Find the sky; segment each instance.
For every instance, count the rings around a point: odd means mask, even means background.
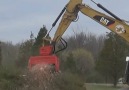
[[[16,44],[16,43],[29,39],[31,31],[33,31],[35,38],[40,29],[44,25],[46,26],[48,30],[50,29],[52,24],[63,8],[69,1],[70,0],[0,0],[0,40],[3,41],[12,41],[12,43]],[[79,13],[79,19],[77,23],[73,22],[65,33],[64,36],[70,36],[74,34],[74,32],[80,32],[82,31],[87,32],[91,32],[97,35],[106,34],[106,32],[109,32],[109,30],[102,26],[97,23],[86,16],[82,15],[84,14]],[[128,6],[129,1],[127,0],[93,0],[96,2],[101,4],[116,15],[121,18],[125,20],[129,21],[129,4]],[[99,8],[93,3],[89,0],[83,0],[83,4],[84,3],[95,9],[95,10],[103,12],[100,8]],[[53,37],[53,36],[58,26],[58,23],[49,35]],[[75,30],[79,30],[80,31],[75,31]]]

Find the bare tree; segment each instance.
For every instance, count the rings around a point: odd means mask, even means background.
[[[104,44],[105,36],[101,35],[102,36],[97,36],[91,33],[88,33],[82,32],[80,33],[75,33],[77,34],[68,38],[67,37],[68,47],[67,51],[68,49],[68,51],[73,50],[78,48],[82,48],[86,50],[87,50],[93,54],[95,60],[96,58],[97,60],[98,54],[101,50]]]
[[[18,51],[19,45],[13,45],[12,42],[4,42],[1,44],[2,52],[2,62],[3,66],[14,66],[18,53]]]

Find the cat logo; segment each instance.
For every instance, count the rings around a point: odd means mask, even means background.
[[[108,25],[109,21],[109,20],[103,17],[100,19],[100,22],[104,24],[104,25]]]
[[[92,18],[94,19],[100,23],[101,23],[106,26],[109,26],[115,23],[115,21],[109,18],[102,16],[96,15]]]

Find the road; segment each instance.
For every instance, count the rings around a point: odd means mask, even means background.
[[[121,88],[123,89],[119,89],[122,90],[129,90],[129,88]]]

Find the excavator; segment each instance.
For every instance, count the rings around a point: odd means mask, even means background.
[[[111,31],[117,34],[128,42],[129,42],[129,27],[128,22],[122,19],[117,16],[100,4],[95,2],[96,1],[90,0],[94,3],[100,8],[106,12],[108,14],[105,14],[94,9],[87,5],[82,3],[83,0],[70,0],[66,6],[65,4],[65,6],[55,21],[52,25],[52,27],[48,33],[47,33],[45,37],[43,37],[43,40],[49,41],[52,43],[49,45],[43,45],[40,49],[40,55],[38,56],[31,56],[29,60],[28,65],[29,69],[30,69],[34,66],[38,64],[46,64],[53,65],[56,72],[60,71],[59,70],[59,60],[55,53],[57,53],[67,48],[67,43],[62,37],[62,36],[72,22],[74,22],[78,20],[78,13],[80,12],[84,14],[86,16],[90,18]],[[52,29],[56,24],[61,17],[63,18],[61,20],[56,31],[53,39],[50,39],[46,37],[50,32]],[[124,83],[129,84],[129,62],[127,62],[127,64],[125,72]],[[56,50],[56,44],[60,41],[63,47],[59,50]]]

